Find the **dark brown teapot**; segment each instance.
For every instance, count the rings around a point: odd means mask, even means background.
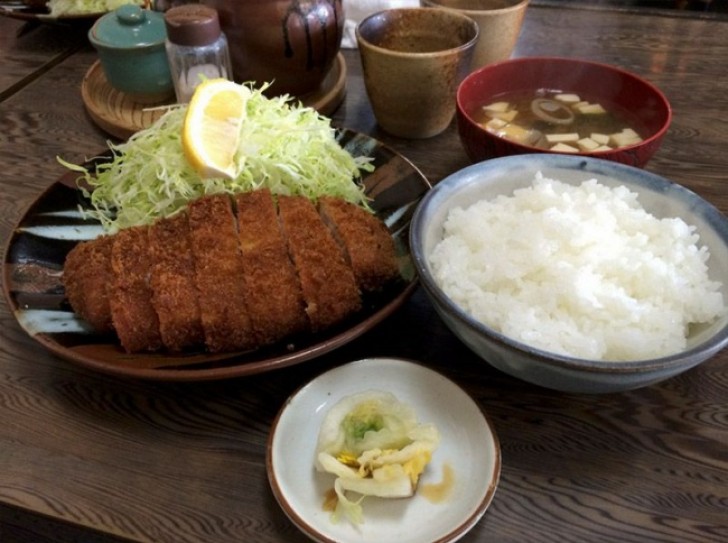
[[[218,11],[222,28],[228,38],[234,77],[238,83],[253,81],[258,85],[268,82],[272,85],[266,94],[273,95],[289,94],[298,97],[317,90],[330,70],[340,49],[344,20],[342,0],[200,0]]]

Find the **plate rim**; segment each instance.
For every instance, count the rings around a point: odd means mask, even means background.
[[[68,170],[44,188],[39,195],[30,202],[15,221],[4,244],[2,266],[3,292],[6,303],[20,329],[54,355],[76,365],[98,372],[121,377],[158,381],[190,382],[218,380],[249,376],[290,366],[309,361],[334,350],[354,340],[384,320],[401,306],[412,295],[419,284],[419,279],[413,268],[411,278],[399,293],[362,320],[354,322],[350,327],[327,334],[311,345],[269,358],[248,360],[235,364],[229,363],[221,367],[201,368],[178,366],[174,369],[170,367],[135,367],[110,363],[58,343],[49,334],[42,332],[32,333],[21,324],[18,317],[18,305],[11,291],[9,278],[11,274],[9,256],[18,236],[18,232],[31,211],[44,197],[59,185],[77,189],[74,181],[79,174]],[[418,203],[433,186],[420,169],[398,151],[369,135],[344,127],[334,127],[338,138],[361,139],[386,153],[388,157],[403,161],[417,180],[422,191],[418,198],[407,204]],[[222,362],[251,354],[244,352],[217,353],[199,353],[199,364]],[[190,358],[189,354],[178,356],[181,363]],[[171,358],[176,357],[167,353],[161,353],[156,356]],[[128,356],[132,358],[136,356],[153,357],[155,353]],[[95,157],[110,153],[107,149]],[[406,223],[408,229],[412,219]],[[402,235],[408,245],[409,240]]]
[[[469,532],[482,519],[493,500],[500,481],[502,469],[502,452],[499,438],[492,421],[477,401],[460,385],[442,372],[413,359],[402,357],[373,356],[356,360],[333,366],[321,372],[294,390],[284,402],[272,421],[266,445],[266,473],[270,488],[277,503],[285,515],[302,533],[320,543],[355,543],[332,538],[328,535],[317,530],[297,513],[286,500],[286,496],[276,476],[274,465],[274,452],[276,440],[276,432],[282,420],[297,399],[314,387],[318,380],[323,379],[337,372],[353,371],[368,364],[385,362],[409,367],[416,372],[428,373],[455,388],[468,400],[481,416],[485,430],[492,443],[494,454],[492,475],[481,498],[467,519],[443,536],[433,540],[431,543],[453,543]]]
[[[57,23],[81,21],[93,21],[109,12],[107,11],[78,14],[68,14],[57,16],[52,16],[49,11],[40,11],[39,8],[29,6],[21,9],[11,9],[4,7],[0,7],[0,15],[10,18],[23,21],[34,21],[48,23]]]

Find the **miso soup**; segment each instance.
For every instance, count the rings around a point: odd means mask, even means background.
[[[593,99],[576,93],[541,89],[535,92],[508,93],[498,96],[488,103],[477,108],[473,113],[474,119],[491,133],[518,143],[551,151],[575,153],[609,151],[641,142],[646,132],[636,118],[613,103]]]

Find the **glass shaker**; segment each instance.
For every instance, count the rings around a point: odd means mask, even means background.
[[[164,16],[167,33],[166,48],[171,73],[178,103],[185,103],[189,101],[196,87],[205,79],[222,78],[233,80],[231,64],[227,40],[221,29],[217,11],[207,6],[196,4],[188,4],[174,7],[166,11]]]

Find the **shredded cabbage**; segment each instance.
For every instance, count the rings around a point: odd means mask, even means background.
[[[130,4],[145,5],[147,0],[48,0],[47,5],[51,17],[74,15],[94,14],[103,13],[114,10],[123,5]]]
[[[93,209],[81,210],[85,216],[99,221],[106,232],[111,233],[132,226],[151,223],[158,218],[173,215],[193,200],[207,194],[244,192],[266,187],[277,195],[301,195],[313,199],[325,195],[336,196],[364,207],[368,206],[363,186],[356,181],[363,171],[372,170],[371,158],[353,156],[339,144],[330,121],[311,108],[292,103],[289,96],[269,98],[263,95],[264,88],[253,89],[247,105],[247,119],[241,128],[240,144],[235,157],[238,175],[235,179],[202,179],[188,163],[183,153],[181,135],[187,105],[174,106],[150,127],[136,133],[126,142],[119,144],[108,143],[113,159],[90,169],[58,159],[65,166],[80,173],[79,187],[90,200]]]
[[[345,397],[336,404],[326,416],[320,430],[317,444],[316,469],[335,475],[334,488],[337,498],[337,504],[331,518],[334,523],[343,515],[354,524],[363,523],[362,499],[367,496],[398,498],[412,496],[422,473],[439,443],[439,432],[433,424],[419,424],[411,407],[399,401],[391,393],[379,391],[368,391]],[[352,499],[346,492],[358,494],[357,499]]]

